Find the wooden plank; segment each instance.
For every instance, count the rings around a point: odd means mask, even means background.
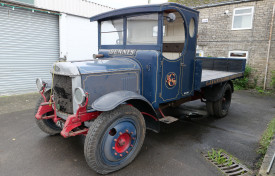
[[[241,72],[228,72],[224,71],[208,70],[204,70],[203,68],[202,72],[201,87],[207,86],[215,84],[222,82],[224,82],[233,79],[238,78],[243,76],[243,73]]]

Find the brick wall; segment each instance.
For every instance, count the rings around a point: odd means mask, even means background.
[[[253,75],[255,79],[257,79],[258,86],[263,86],[263,82],[265,74],[266,61],[267,55],[270,27],[274,0],[264,0],[262,1],[258,1],[235,4],[212,7],[198,9],[200,12],[198,45],[198,49],[203,50],[204,56],[221,57],[228,57],[229,51],[235,50],[248,51],[248,58],[247,63],[254,69]],[[242,30],[231,30],[232,26],[233,10],[240,7],[249,7],[254,5],[253,25],[252,29]],[[275,69],[275,24],[273,24],[273,30],[270,55],[268,68],[267,83],[267,88],[271,88],[270,81],[271,83],[271,71]],[[202,19],[208,19],[208,23],[202,23]],[[224,14],[226,10],[230,11],[228,15]]]

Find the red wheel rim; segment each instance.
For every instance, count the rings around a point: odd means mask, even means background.
[[[115,149],[117,153],[122,153],[126,151],[129,147],[131,143],[131,135],[130,137],[129,133],[124,133],[120,135],[117,140],[115,144]]]

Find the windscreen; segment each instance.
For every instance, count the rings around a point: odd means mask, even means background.
[[[155,14],[139,15],[141,16],[129,17],[127,19],[127,45],[156,45],[157,43],[158,29],[158,15],[156,12]]]
[[[103,21],[101,23],[101,45],[123,45],[123,19],[115,19],[117,20],[113,20]]]

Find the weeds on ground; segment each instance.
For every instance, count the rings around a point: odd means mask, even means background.
[[[216,150],[212,148],[212,150],[210,151],[208,151],[208,157],[213,161],[219,164],[220,166],[220,164],[224,164],[227,163],[227,166],[231,166],[233,163],[231,155],[229,159],[228,159],[222,154],[223,150],[221,149],[217,151]]]
[[[273,137],[275,133],[275,118],[273,118],[268,125],[267,129],[266,129],[261,138],[260,142],[260,146],[257,152],[262,155],[266,155],[265,154],[270,143],[273,138]]]
[[[267,128],[264,132],[261,138],[259,148],[257,151],[261,156],[257,164],[256,165],[257,168],[260,168],[262,162],[267,151],[269,145],[272,140],[274,135],[275,135],[275,116],[270,122],[267,127]]]
[[[274,70],[272,71],[271,72],[271,87],[275,88],[275,70]]]
[[[244,74],[244,77],[240,79],[233,80],[234,85],[234,89],[237,90],[241,90],[250,88],[249,85],[249,80],[252,70],[253,69],[249,66],[246,66]],[[255,83],[255,80],[254,81]]]
[[[274,91],[270,90],[264,90],[263,87],[259,86],[257,86],[258,81],[259,77],[255,75],[253,79],[253,83],[249,83],[249,82],[251,75],[252,71],[256,71],[249,66],[246,66],[244,74],[244,77],[240,79],[233,80],[234,85],[234,89],[236,90],[240,90],[255,89],[258,93],[266,95],[269,95],[274,94]],[[275,70],[273,71],[271,71],[271,87],[275,88]]]

